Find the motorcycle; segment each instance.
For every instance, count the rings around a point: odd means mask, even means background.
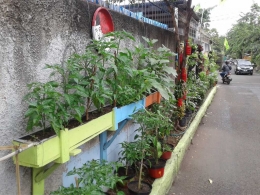
[[[223,78],[222,77],[223,84],[226,83],[229,85],[232,80],[230,71],[229,73],[225,74]]]

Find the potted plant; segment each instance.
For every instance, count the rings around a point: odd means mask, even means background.
[[[50,193],[53,194],[63,194],[61,195],[68,194],[89,194],[102,195],[104,194],[104,190],[105,188],[112,189],[116,192],[117,195],[121,195],[125,194],[121,191],[118,191],[116,185],[118,183],[123,183],[123,181],[124,177],[121,177],[116,174],[114,174],[114,171],[118,169],[121,165],[120,163],[116,162],[112,162],[96,160],[91,160],[93,161],[89,161],[79,168],[75,168],[67,173],[67,176],[74,176],[75,180],[75,184],[70,184],[72,185],[68,188],[62,187],[58,190],[54,192]]]
[[[142,43],[137,44],[132,35],[123,31],[124,32],[113,32],[106,35],[106,37],[115,37],[111,40],[115,50],[114,54],[114,58],[108,65],[106,78],[109,85],[113,92],[113,103],[115,111],[116,119],[119,119],[114,123],[117,124],[128,117],[135,112],[154,103],[159,103],[162,97],[167,99],[169,98],[168,94],[174,84],[171,77],[176,75],[175,71],[172,67],[168,67],[170,62],[169,57],[176,55],[164,46],[157,49],[153,47],[157,40],[150,40],[144,37],[143,39],[149,47],[145,47]],[[120,49],[121,41],[127,38],[130,41],[137,45],[134,50],[126,48],[124,49]]]
[[[71,152],[79,146],[106,130],[112,128],[113,124],[113,114],[111,109],[104,113],[105,101],[109,100],[109,96],[110,92],[103,81],[103,77],[105,73],[103,57],[99,60],[94,50],[99,42],[95,42],[87,47],[85,53],[81,55],[75,54],[70,57],[65,63],[66,67],[57,64],[53,65],[46,65],[46,68],[52,70],[50,76],[56,80],[61,80],[58,82],[53,80],[45,83],[38,82],[34,82],[28,85],[29,91],[24,100],[29,104],[28,109],[25,114],[25,117],[28,118],[27,131],[31,131],[38,127],[43,128],[41,131],[27,135],[27,136],[14,140],[14,145],[26,144],[32,141],[39,142],[36,146],[25,151],[19,155],[19,164],[30,167],[41,167],[53,161],[63,163],[69,160]],[[92,112],[96,120],[89,121],[89,110],[91,105],[90,101],[95,105],[96,111]],[[84,113],[87,116],[83,118]],[[99,70],[97,74],[96,68]]]
[[[149,195],[151,191],[152,187],[149,183],[145,182],[142,180],[143,172],[144,167],[146,166],[145,163],[146,158],[150,156],[150,143],[148,142],[146,128],[146,124],[142,122],[147,119],[147,114],[145,117],[144,113],[147,111],[142,110],[132,115],[132,116],[135,123],[139,124],[139,128],[136,131],[138,132],[135,137],[135,150],[131,151],[136,154],[134,155],[139,157],[138,158],[138,162],[136,164],[136,168],[138,171],[138,179],[130,182],[127,184],[128,190],[129,190],[131,194],[136,194],[136,195],[140,194]]]
[[[172,130],[174,130],[175,122],[177,118],[176,115],[177,111],[176,100],[172,97],[168,100],[166,100],[162,101],[160,105],[153,105],[152,110],[154,112],[156,112],[161,113],[159,114],[163,116],[163,118],[160,123],[158,130],[158,136],[161,144],[161,148],[162,154],[160,158],[164,159],[165,160],[169,159],[173,150],[173,146],[167,142]]]
[[[164,173],[165,161],[159,158],[162,154],[162,148],[161,143],[159,140],[159,128],[163,127],[165,125],[162,125],[166,119],[160,112],[158,109],[156,112],[147,111],[149,110],[145,110],[141,113],[137,113],[143,115],[137,119],[139,119],[138,121],[144,130],[145,132],[145,136],[150,146],[150,150],[151,158],[147,159],[146,163],[148,167],[149,173],[151,177],[156,178],[162,177]]]
[[[119,159],[120,162],[126,166],[119,167],[117,174],[121,175],[119,176],[124,176],[126,177],[125,180],[129,180],[133,178],[135,176],[136,172],[136,171],[133,166],[139,159],[140,158],[139,154],[135,151],[136,149],[136,143],[134,142],[124,142],[120,143],[122,149],[119,153],[120,156]]]

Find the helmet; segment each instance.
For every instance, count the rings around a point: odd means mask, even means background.
[[[227,66],[229,63],[229,61],[226,60],[225,63]]]

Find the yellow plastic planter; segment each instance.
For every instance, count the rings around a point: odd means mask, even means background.
[[[55,135],[47,139],[43,140],[37,145],[30,148],[24,151],[19,154],[19,164],[23,166],[37,168],[42,167],[49,163],[54,161],[57,163],[64,163],[68,161],[71,155],[75,155],[75,149],[101,133],[109,129],[113,126],[113,111],[106,114],[85,124],[69,130],[62,130],[59,137]],[[23,138],[13,140],[13,145],[19,145],[30,144],[31,142],[23,140]]]

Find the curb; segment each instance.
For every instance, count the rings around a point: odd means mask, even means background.
[[[201,120],[205,114],[206,111],[211,102],[212,101],[217,90],[217,89],[216,85],[211,91],[208,96],[207,98],[200,108],[195,117],[188,128],[186,132],[181,139],[173,151],[172,154],[171,158],[167,161],[164,172],[164,176],[161,178],[155,180],[152,186],[152,190],[150,194],[151,195],[166,195],[172,186],[172,184],[174,180],[177,175],[182,161],[186,151],[190,144],[199,124],[200,124]]]

